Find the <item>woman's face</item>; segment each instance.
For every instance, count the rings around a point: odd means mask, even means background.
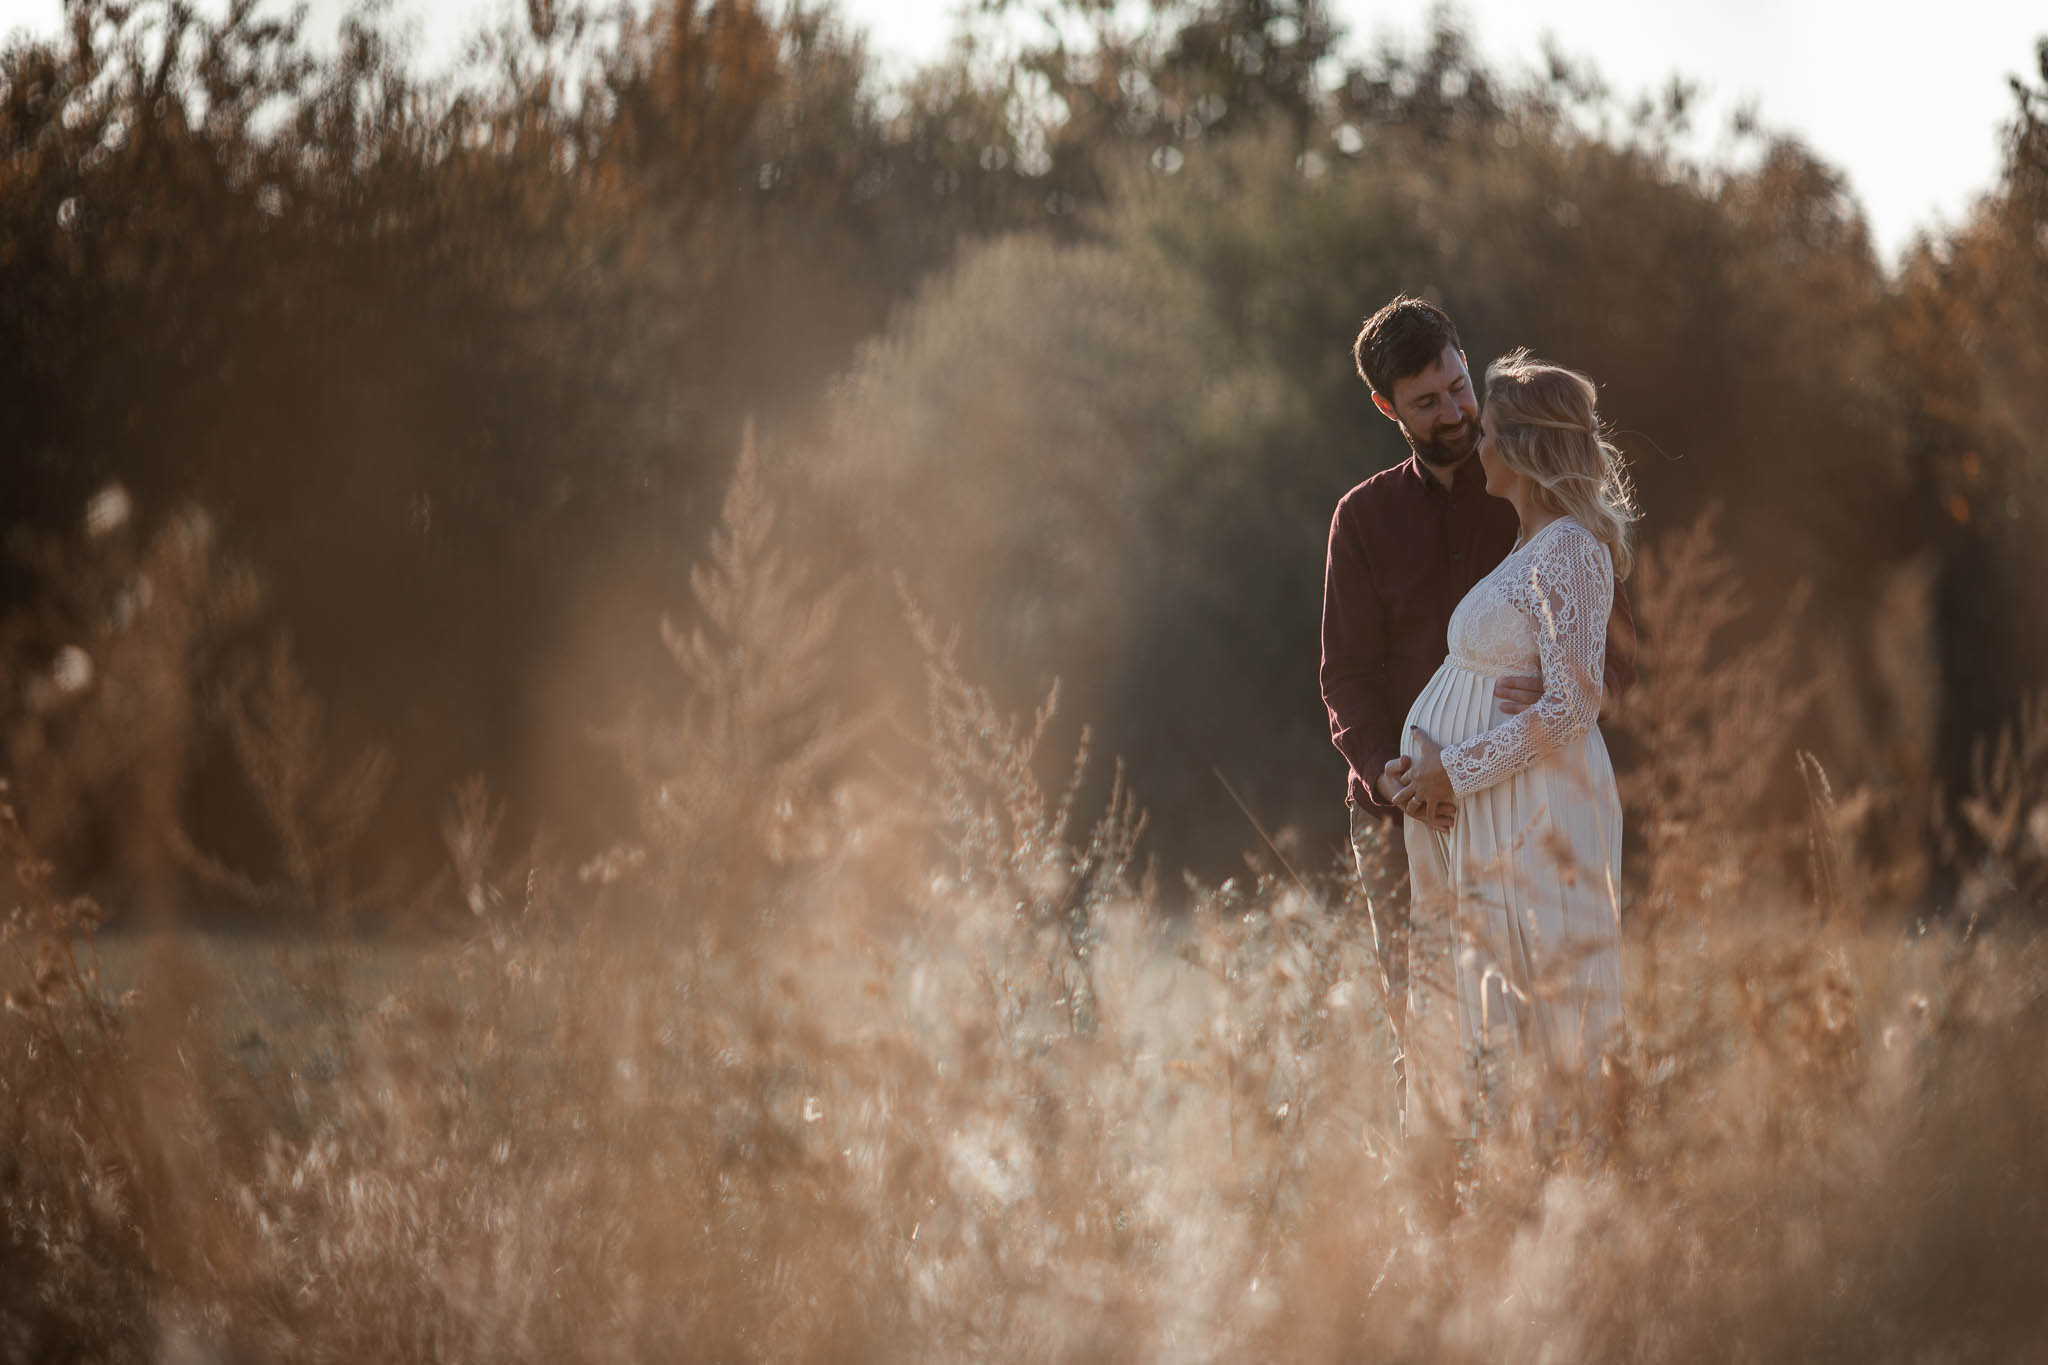
[[[1481,411],[1478,455],[1485,478],[1484,489],[1490,495],[1513,502],[1516,487],[1522,480],[1517,472],[1509,468],[1499,454],[1495,436],[1496,414],[1490,401]]]

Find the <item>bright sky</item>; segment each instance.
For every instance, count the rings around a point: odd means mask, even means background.
[[[2048,6],[2037,0],[1533,0],[1462,0],[1459,5],[1488,60],[1507,66],[1534,64],[1544,33],[1554,34],[1567,54],[1591,60],[1613,87],[1626,94],[1662,88],[1675,72],[1701,83],[1708,101],[1698,121],[1705,147],[1742,103],[1753,103],[1768,126],[1790,129],[1847,174],[1872,223],[1880,252],[1891,259],[1918,228],[1958,220],[1997,174],[1999,128],[2013,107],[2005,77],[2033,71],[2033,42],[2048,34]],[[875,50],[898,69],[942,52],[962,0],[838,0],[843,13],[871,33]],[[387,0],[395,14],[417,16],[423,57],[437,65],[453,58],[462,36],[486,18],[511,12],[515,0]],[[1427,0],[1330,0],[1359,47],[1383,35],[1413,39],[1427,26]],[[62,0],[0,0],[0,29],[56,30]],[[348,0],[311,0],[311,32],[330,35]]]
[[[2038,0],[1458,0],[1457,7],[1487,60],[1506,66],[1534,66],[1547,33],[1571,56],[1590,60],[1609,84],[1624,95],[1662,89],[1675,72],[1700,84],[1706,102],[1696,122],[1706,149],[1741,105],[1752,102],[1767,126],[1792,131],[1846,174],[1869,219],[1881,255],[1892,260],[1918,229],[1957,220],[1997,176],[2000,128],[2014,107],[2006,76],[2035,74],[2034,42],[2048,34],[2048,4]],[[911,58],[941,51],[959,0],[840,0],[845,12],[870,30],[878,50]],[[1360,49],[1384,35],[1413,40],[1427,29],[1428,0],[1330,0],[1331,8]]]

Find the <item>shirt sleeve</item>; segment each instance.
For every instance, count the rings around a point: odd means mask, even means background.
[[[1387,809],[1375,784],[1385,764],[1397,756],[1399,719],[1391,713],[1386,627],[1360,528],[1346,517],[1346,507],[1341,502],[1331,522],[1322,617],[1320,683],[1333,743],[1362,781],[1371,805]]]
[[[1513,601],[1533,619],[1544,680],[1542,699],[1501,725],[1443,751],[1443,764],[1454,791],[1461,797],[1490,788],[1531,767],[1544,756],[1583,737],[1597,722],[1601,703],[1607,627],[1614,594],[1613,568],[1606,546],[1573,523],[1562,528],[1532,551],[1527,578],[1516,586]]]

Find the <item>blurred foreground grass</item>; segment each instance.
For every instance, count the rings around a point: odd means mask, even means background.
[[[955,643],[913,608],[928,724],[891,748],[870,714],[831,694],[831,602],[774,550],[766,499],[746,458],[695,589],[704,623],[664,632],[690,700],[609,734],[642,801],[640,826],[591,858],[499,847],[504,812],[479,782],[457,791],[442,831],[448,856],[403,929],[364,931],[339,857],[362,784],[311,759],[309,707],[281,665],[239,729],[291,873],[270,884],[203,853],[182,828],[157,832],[198,881],[301,912],[295,930],[237,935],[102,920],[33,846],[34,783],[9,786],[0,849],[16,892],[0,948],[0,1360],[780,1360],[2013,1361],[2047,1345],[2048,942],[2030,920],[2048,871],[2048,723],[1990,749],[1963,811],[1987,852],[1933,928],[1909,927],[1895,888],[1926,884],[1858,836],[1876,796],[1833,792],[1810,756],[1805,820],[1756,822],[1808,688],[1782,678],[1784,630],[1706,659],[1704,641],[1734,610],[1703,531],[1661,546],[1639,588],[1645,683],[1620,717],[1641,757],[1624,784],[1635,847],[1622,900],[1630,1036],[1591,1092],[1507,1070],[1484,1138],[1468,1150],[1395,1139],[1385,1019],[1353,874],[1251,859],[1235,880],[1166,893],[1137,854],[1145,820],[1118,773],[1089,821],[1084,760],[1058,788],[1041,780],[1052,709],[1012,718],[954,665]],[[85,700],[122,697],[120,667],[170,677],[141,644],[107,662]],[[96,711],[73,702],[41,734],[86,743]],[[1564,1138],[1538,1117],[1576,1113]]]
[[[1078,1030],[1045,968],[1058,946],[970,897],[909,923],[816,918],[742,954],[649,937],[502,935],[446,944],[279,942],[199,933],[109,936],[98,991],[143,990],[99,1035],[66,985],[19,982],[8,1056],[10,1286],[0,1303],[13,1359],[79,1351],[99,1358],[746,1359],[2022,1359],[2043,1341],[2038,1285],[2048,1164],[2037,1140],[2048,1108],[2048,945],[2033,937],[1822,930],[1789,914],[1755,931],[1632,944],[1635,1037],[1585,1143],[1539,1147],[1520,1091],[1470,1163],[1391,1139],[1386,1049],[1358,920],[1272,886],[1165,924],[1133,904],[1103,908],[1090,971],[1093,1024]],[[1660,952],[1657,1002],[1640,966]]]

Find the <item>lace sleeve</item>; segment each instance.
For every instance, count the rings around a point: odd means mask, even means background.
[[[1597,723],[1601,702],[1606,629],[1614,591],[1611,559],[1607,547],[1574,522],[1565,524],[1531,549],[1528,573],[1512,589],[1513,603],[1533,619],[1544,681],[1544,693],[1537,703],[1495,728],[1444,750],[1443,764],[1455,792],[1461,796],[1487,789],[1529,768],[1547,754],[1580,738]]]

